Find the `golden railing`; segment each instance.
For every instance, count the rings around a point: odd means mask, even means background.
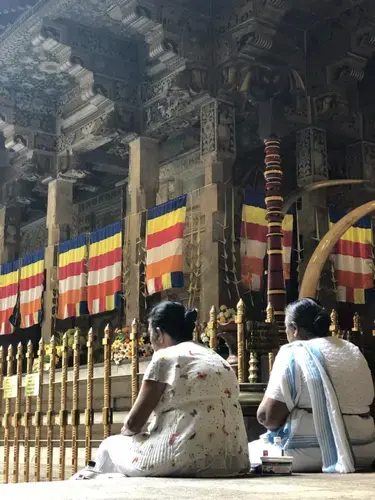
[[[111,332],[108,326],[104,333],[103,343],[104,361],[102,375],[95,380],[95,384],[102,386],[103,399],[101,419],[94,411],[94,332],[90,329],[87,340],[87,366],[80,367],[80,346],[78,330],[75,335],[70,359],[67,334],[62,339],[60,378],[56,377],[57,346],[54,337],[50,342],[50,362],[49,373],[45,373],[45,345],[42,339],[38,346],[38,358],[34,361],[33,347],[30,341],[24,353],[21,343],[16,348],[10,345],[6,355],[0,346],[0,441],[3,445],[2,483],[25,481],[64,480],[79,470],[79,455],[85,464],[93,458],[93,445],[111,434],[113,423],[111,361]],[[239,382],[257,383],[266,381],[260,377],[260,364],[266,365],[266,372],[271,372],[277,349],[271,349],[262,336],[273,330],[274,320],[272,308],[268,306],[266,321],[259,326],[247,321],[244,304],[241,300],[237,307],[236,323],[237,355],[237,368]],[[139,374],[140,370],[139,353],[140,323],[134,319],[131,330],[130,396],[133,405],[139,392]],[[215,306],[210,311],[208,326],[210,348],[217,349],[222,327],[217,318]],[[362,334],[359,316],[354,315],[351,335],[360,338]],[[331,334],[342,337],[336,313],[332,312]],[[68,450],[71,457],[70,468],[67,459]],[[81,376],[84,368],[87,376]],[[199,340],[196,329],[195,340]],[[23,373],[23,361],[26,365]],[[96,439],[93,440],[94,428]]]
[[[22,370],[24,356],[22,344],[18,345],[15,357],[13,345],[9,346],[5,361],[3,348],[0,346],[0,444],[2,436],[3,446],[2,474],[0,483],[48,480],[63,480],[75,473],[78,468],[78,458],[80,427],[79,390],[81,381],[86,383],[86,396],[84,416],[84,446],[86,464],[92,457],[92,433],[94,422],[93,398],[94,360],[93,331],[89,331],[87,343],[87,379],[80,378],[80,348],[78,330],[74,336],[73,351],[72,381],[68,383],[69,364],[68,353],[68,338],[64,336],[62,346],[62,360],[60,381],[56,383],[56,368],[57,354],[55,339],[51,339],[50,345],[51,349],[46,400],[43,399],[43,390],[47,384],[43,384],[45,352],[45,346],[42,339],[38,346],[38,357],[36,361],[37,371],[33,370],[33,347],[30,341],[27,346],[25,374]],[[111,333],[107,327],[103,341],[104,359],[102,427],[103,431],[102,438],[109,437],[111,430],[112,418],[111,395]],[[68,474],[66,468],[67,448],[71,453],[71,466]],[[55,432],[59,427],[59,439],[55,441]],[[71,398],[71,408],[69,413],[69,394]],[[41,463],[43,452],[46,460]],[[57,406],[58,392],[60,399]]]

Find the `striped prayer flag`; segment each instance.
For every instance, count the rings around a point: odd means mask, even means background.
[[[181,288],[184,286],[183,267],[183,236],[185,224],[186,212],[187,196],[185,195],[148,210],[147,230],[146,257],[146,272],[147,290],[149,295],[172,288]]]
[[[121,222],[117,222],[106,227],[91,233],[90,238],[88,269],[88,308],[91,315],[113,310],[121,305],[121,280],[122,258],[122,237]]]
[[[241,236],[240,248],[241,258],[241,272],[242,282],[245,288],[251,289],[253,291],[259,291],[263,288],[264,259],[267,248],[267,225],[266,214],[265,195],[251,192],[246,192],[242,211]]]
[[[242,212],[241,235],[241,271],[242,281],[245,287],[254,291],[260,291],[263,286],[264,264],[264,259],[267,249],[267,234],[268,230],[266,217],[267,213],[264,194],[246,192]],[[291,257],[293,238],[293,230],[294,218],[293,213],[290,212],[284,217],[282,225],[283,239],[282,243],[283,251],[283,262],[284,278],[287,282],[290,278]]]
[[[337,294],[337,300],[340,302],[347,302],[357,304],[366,304],[366,295],[374,286],[372,263],[372,226],[370,217],[364,217],[352,226],[341,238],[336,245],[331,255],[331,259],[335,270],[335,275]],[[331,210],[329,214],[331,227],[342,218],[343,214]]]
[[[10,319],[13,314],[17,302],[19,282],[19,260],[1,265],[0,276],[0,335],[5,335],[13,333],[14,328],[10,321]]]
[[[59,257],[58,270],[59,286],[58,309],[57,318],[62,320],[72,317],[79,317],[88,313],[87,304],[87,278],[85,266],[87,255],[87,239],[86,235],[82,235],[75,239],[61,243],[59,246]]]
[[[44,256],[44,249],[32,254],[24,257],[21,262],[20,281],[20,306],[21,328],[28,328],[40,323],[42,319],[42,303],[44,287],[44,271],[45,267]]]

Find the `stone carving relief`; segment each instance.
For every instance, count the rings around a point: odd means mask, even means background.
[[[46,247],[48,243],[48,233],[46,223],[46,218],[44,217],[21,228],[20,249],[20,256],[22,257]]]
[[[101,194],[76,205],[74,211],[76,215],[74,222],[74,234],[78,235],[87,232],[97,229],[118,221],[123,217],[122,208],[122,188],[117,188],[117,189]]]
[[[236,151],[235,128],[235,113],[234,106],[223,102],[219,102],[218,109],[218,124],[217,128],[218,142],[218,153],[228,154],[235,157]]]
[[[361,134],[361,114],[352,110],[346,100],[342,98],[336,93],[329,92],[325,94],[318,96],[313,99],[313,105],[315,120],[319,123],[329,122],[330,128],[350,138],[360,138]]]
[[[217,152],[217,101],[213,100],[202,106],[201,113],[201,157]]]
[[[201,157],[214,153],[235,156],[236,152],[235,125],[235,113],[233,105],[221,101],[213,100],[202,106],[201,115]]]
[[[299,187],[314,182],[321,180],[324,180],[328,178],[328,170],[327,153],[326,136],[325,131],[314,127],[310,127],[300,131],[297,134],[296,154],[297,156],[297,180]]]
[[[222,35],[228,32],[235,30],[236,28],[252,18],[255,12],[255,0],[241,0],[241,2],[237,5],[228,9],[223,10],[217,17],[214,24],[215,30],[217,35]]]
[[[202,161],[201,163],[200,150],[198,149],[188,153],[175,159],[171,162],[165,163],[160,166],[159,182],[162,184],[166,182],[170,179],[175,177],[182,179],[182,180],[191,176],[194,170],[194,175],[196,174],[201,175],[204,171]]]

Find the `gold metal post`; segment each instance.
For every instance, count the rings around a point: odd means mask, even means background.
[[[65,480],[66,448],[66,440],[67,418],[67,383],[68,361],[68,338],[66,332],[63,337],[62,363],[61,380],[61,389],[60,406],[59,419],[60,435],[59,458],[59,480]]]
[[[273,366],[275,359],[275,354],[273,352],[269,352],[268,355],[268,364],[269,374],[271,374]]]
[[[266,318],[265,322],[268,324],[272,324],[274,321],[274,309],[272,305],[272,304],[269,303],[266,309]]]
[[[139,368],[138,345],[138,323],[135,318],[132,323],[131,332],[132,351],[131,366],[131,379],[132,401],[133,406],[138,396],[139,389],[138,378]]]
[[[35,421],[35,464],[34,471],[35,483],[40,481],[41,449],[41,437],[42,415],[43,387],[44,363],[45,350],[43,338],[39,341],[38,358],[38,375],[39,379],[38,381],[39,387],[36,404]]]
[[[7,484],[9,481],[9,469],[10,441],[10,398],[6,398],[5,408],[4,423],[4,462],[3,483]],[[11,344],[8,348],[7,363],[7,377],[11,377],[13,374],[13,347]]]
[[[86,465],[91,460],[92,448],[92,427],[94,422],[93,399],[93,375],[94,371],[93,356],[93,329],[91,328],[88,333],[87,350],[88,355],[87,364],[87,393],[86,398],[85,421],[85,461]]]
[[[336,310],[334,309],[333,309],[330,315],[331,324],[329,329],[332,337],[339,337],[340,331],[339,333],[338,315]]]
[[[24,481],[25,483],[29,482],[30,478],[30,437],[31,415],[31,396],[26,396],[25,399],[24,427]],[[27,351],[26,355],[27,361],[27,374],[30,375],[32,374],[33,366],[33,346],[30,340],[27,346]]]
[[[50,359],[50,366],[49,381],[48,396],[47,419],[47,480],[52,482],[53,478],[53,443],[55,420],[54,404],[55,402],[55,382],[56,360],[56,343],[55,338],[53,335],[50,341],[51,348]]]
[[[238,372],[238,383],[245,383],[245,361],[246,357],[245,346],[245,322],[244,324],[245,307],[244,303],[241,298],[237,305],[237,314],[236,318],[237,330],[237,338]]]
[[[103,429],[104,439],[110,436],[111,430],[112,420],[111,397],[111,330],[108,324],[104,332],[103,344],[104,348],[104,404],[102,412]]]
[[[212,350],[216,349],[217,343],[217,315],[215,306],[212,306],[211,310],[210,311],[210,320],[208,325],[208,329],[210,336],[210,347]]]
[[[361,331],[360,318],[359,314],[356,311],[353,316],[353,324],[352,331],[355,332],[359,333]]]
[[[72,437],[72,459],[71,466],[72,475],[76,474],[78,470],[78,439],[79,417],[79,370],[80,356],[79,333],[78,329],[74,333],[73,352],[73,391],[72,408],[71,415]]]
[[[258,381],[258,361],[256,352],[252,351],[250,352],[249,371],[249,383],[257,383]]]
[[[22,386],[22,371],[23,351],[23,347],[21,341],[17,348],[17,356],[16,354],[17,364],[16,370],[17,376],[17,389],[15,406],[15,410],[13,418],[14,434],[13,453],[14,451],[13,468],[13,483],[18,483],[19,479],[19,462],[20,440],[20,432],[21,410]]]

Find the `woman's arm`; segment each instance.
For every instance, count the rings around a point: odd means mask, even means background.
[[[279,429],[285,422],[290,412],[289,411],[285,403],[278,401],[265,395],[259,407],[257,413],[257,418],[258,422],[269,430],[272,431]]]
[[[146,423],[152,412],[156,407],[166,387],[167,384],[151,380],[144,380],[142,384],[140,392],[133,407],[132,408],[121,432],[123,435],[136,434],[140,432]]]

